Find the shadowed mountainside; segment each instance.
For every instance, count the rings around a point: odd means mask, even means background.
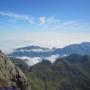
[[[53,64],[46,60],[44,60],[41,62],[31,67],[28,72],[28,77],[32,84],[31,85],[32,90],[90,90],[90,57],[86,55],[82,56],[77,54],[74,54],[67,57],[63,58],[61,58],[57,59]]]

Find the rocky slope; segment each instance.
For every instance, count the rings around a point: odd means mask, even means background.
[[[5,54],[0,51],[0,90],[2,90],[4,88],[9,88],[9,90],[15,90],[13,89],[18,90],[31,90],[30,87],[30,83],[27,79],[23,72],[14,64],[12,62]]]

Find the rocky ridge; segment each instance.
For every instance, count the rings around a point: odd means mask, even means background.
[[[31,90],[30,87],[30,83],[27,79],[23,72],[8,58],[5,54],[0,51],[0,88],[6,88],[4,87],[11,88],[16,88],[16,90]],[[12,90],[14,89],[9,89]]]

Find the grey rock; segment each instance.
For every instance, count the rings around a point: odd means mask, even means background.
[[[11,87],[9,88],[14,87],[18,89],[16,90],[31,90],[30,85],[30,83],[27,79],[25,75],[20,69],[19,67],[18,67],[13,63],[12,62],[4,53],[0,52],[0,88],[7,87]]]

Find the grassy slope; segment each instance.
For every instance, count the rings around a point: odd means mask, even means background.
[[[54,64],[49,63],[51,62],[46,61],[39,63],[33,66],[29,71],[28,77],[31,82],[32,90],[90,90],[90,58],[89,58],[86,60],[84,61],[86,62],[82,62],[83,59],[85,59],[84,57],[80,56],[79,60],[77,57],[75,60],[74,56],[72,59],[72,57],[62,59],[58,59]],[[76,59],[78,59],[77,62],[72,62],[76,60]],[[69,59],[71,58],[71,62]]]
[[[56,60],[57,61],[52,64],[48,61],[44,61],[37,64],[33,66],[28,70],[27,71],[28,67],[25,62],[20,62],[22,61],[17,59],[13,59],[16,64],[17,65],[24,71],[31,83],[31,86],[32,90],[90,90],[90,57],[88,56],[82,56],[75,54],[70,56],[69,56],[65,58],[60,58]]]

